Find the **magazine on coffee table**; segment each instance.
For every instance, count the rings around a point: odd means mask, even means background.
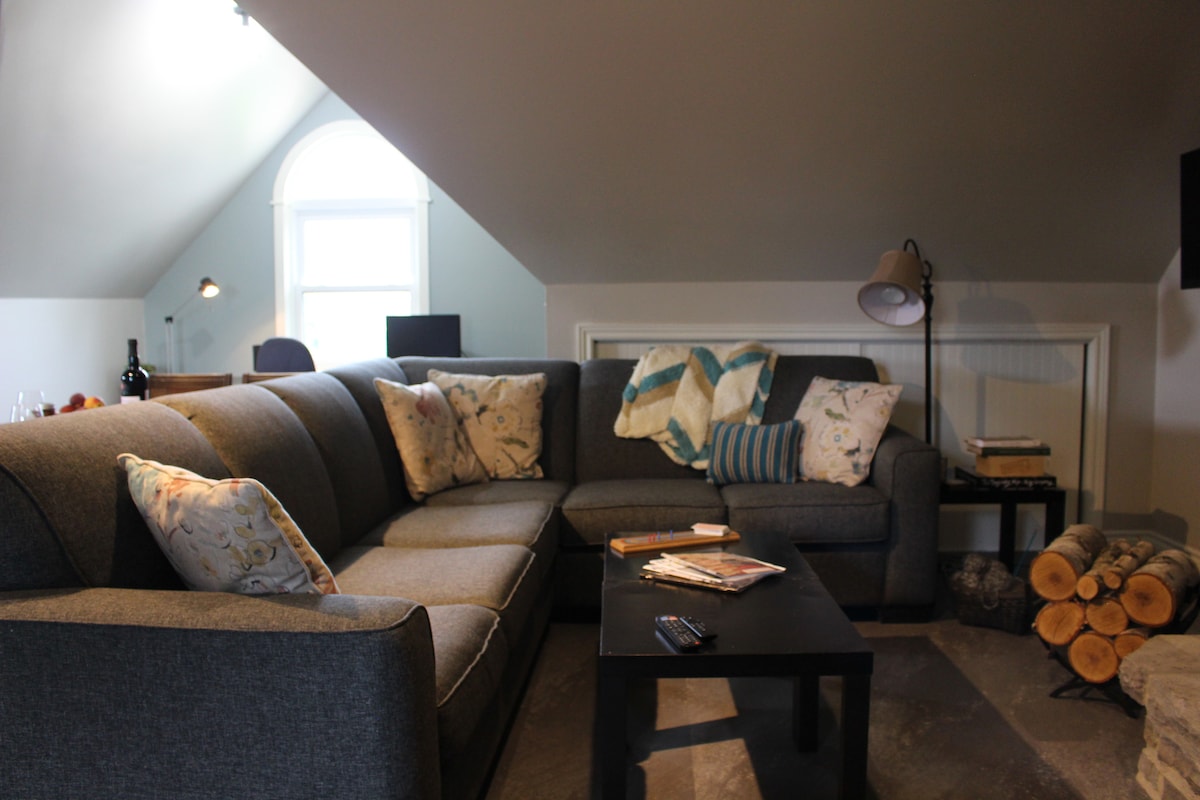
[[[725,591],[739,592],[768,576],[784,572],[785,568],[777,565],[740,555],[717,551],[696,553],[662,554],[660,558],[652,559],[642,568],[641,575],[645,578]]]

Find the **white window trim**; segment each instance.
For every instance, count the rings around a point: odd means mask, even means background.
[[[299,315],[295,308],[296,294],[290,290],[298,283],[291,271],[294,264],[293,253],[295,246],[289,221],[289,208],[284,195],[287,179],[296,162],[309,146],[324,138],[345,133],[377,133],[367,122],[359,120],[345,120],[326,124],[310,132],[293,146],[281,164],[274,181],[272,200],[274,228],[275,284],[275,334],[282,336],[297,336],[299,329]],[[428,180],[420,170],[416,170],[415,227],[417,243],[416,259],[417,287],[413,294],[415,305],[414,314],[428,314],[430,307],[429,276],[429,230],[428,219],[430,199]],[[327,204],[319,204],[323,208],[333,208],[336,204],[332,201]],[[380,200],[379,208],[396,205]],[[292,207],[312,206],[317,204],[298,203]]]

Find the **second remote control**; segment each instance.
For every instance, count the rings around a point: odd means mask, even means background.
[[[694,617],[686,616],[679,617],[702,641],[706,641],[710,640],[716,636],[703,622]]]
[[[675,615],[662,615],[655,618],[657,627],[674,646],[681,650],[690,650],[699,646],[703,642],[684,621]]]

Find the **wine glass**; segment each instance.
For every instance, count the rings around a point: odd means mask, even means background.
[[[25,390],[18,392],[17,403],[13,407],[10,417],[10,421],[15,422],[34,419],[40,417],[42,405],[45,401],[44,392],[40,390]]]

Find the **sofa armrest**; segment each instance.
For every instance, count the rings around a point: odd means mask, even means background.
[[[317,795],[342,798],[433,797],[440,795],[432,638],[424,607],[398,598],[298,595],[247,597],[230,594],[95,588],[0,593],[0,752],[0,784],[31,797],[150,798],[304,797]]]
[[[929,606],[934,602],[938,578],[937,560],[941,457],[937,448],[894,426],[889,426],[877,448],[869,480],[889,501],[889,548],[883,597],[883,608],[901,606]]]

